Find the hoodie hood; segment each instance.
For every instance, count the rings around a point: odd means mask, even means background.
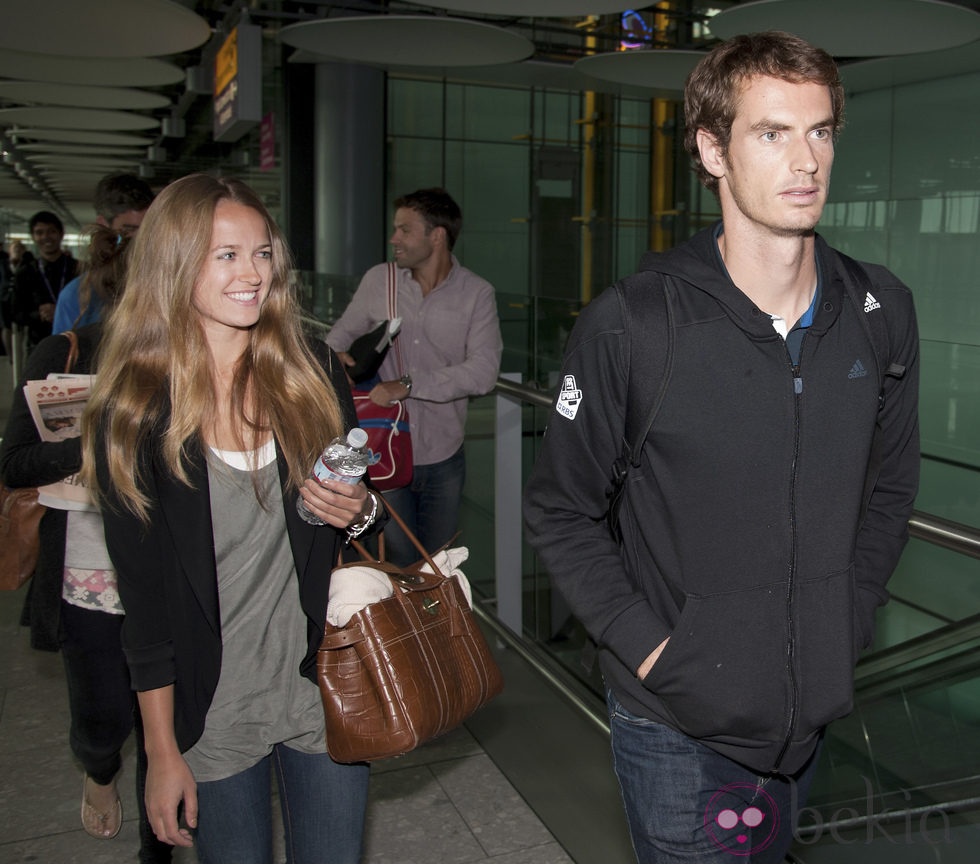
[[[724,266],[718,247],[716,237],[721,222],[719,221],[695,234],[689,241],[665,252],[647,252],[641,257],[640,270],[658,272],[674,279],[680,293],[695,291],[710,296],[725,309],[727,315],[751,338],[765,341],[780,338],[774,329],[769,314],[762,310],[733,283]],[[814,334],[821,334],[829,328],[839,313],[844,290],[842,278],[836,261],[825,241],[818,233],[815,237],[815,251],[821,282],[821,298],[810,328]]]

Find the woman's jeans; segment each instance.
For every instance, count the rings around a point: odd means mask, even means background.
[[[796,814],[805,804],[817,759],[816,753],[796,776],[759,775],[687,736],[657,722],[637,716],[625,709],[611,692],[607,692],[615,769],[619,779],[634,849],[640,864],[673,864],[677,862],[711,864],[780,864],[792,840]]]
[[[428,553],[434,552],[450,541],[458,529],[459,514],[465,477],[465,456],[461,445],[457,452],[442,462],[414,466],[412,482],[409,486],[385,492],[385,498],[417,537]],[[384,530],[387,559],[402,566],[414,563],[421,558],[421,554],[395,522],[390,519]]]
[[[271,754],[252,767],[223,780],[197,783],[199,814],[194,843],[200,864],[272,864],[272,831],[270,762],[277,780],[285,835],[286,855],[288,864],[357,864],[360,859],[370,768],[365,764],[351,765],[336,763],[326,754],[305,754],[278,743]]]

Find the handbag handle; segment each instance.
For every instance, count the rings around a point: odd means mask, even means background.
[[[62,333],[69,341],[70,347],[64,371],[65,374],[69,373],[72,369],[77,361],[78,355],[78,339],[75,330],[69,330]]]
[[[382,493],[372,489],[372,493],[380,496],[390,516],[420,552],[425,562],[431,568],[433,573],[444,578],[444,576],[428,552],[404,521],[391,506]],[[359,541],[351,539],[351,544],[361,555],[364,560],[373,563],[377,561]],[[384,551],[382,547],[379,554],[384,555]],[[386,563],[386,559],[382,558],[381,562]]]

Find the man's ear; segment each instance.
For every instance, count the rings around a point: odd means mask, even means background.
[[[436,226],[431,229],[430,234],[430,241],[438,245],[448,247],[448,237],[446,229],[442,226]]]
[[[109,222],[101,215],[97,215],[96,220],[96,224],[106,228],[110,227]]]
[[[716,138],[704,129],[698,129],[696,136],[696,141],[702,163],[708,173],[715,177],[720,178],[726,173],[727,165],[724,153]]]

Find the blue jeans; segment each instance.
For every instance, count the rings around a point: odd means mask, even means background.
[[[701,864],[780,864],[793,838],[795,815],[805,803],[818,757],[816,753],[796,776],[759,775],[685,735],[659,723],[630,713],[610,691],[608,697],[614,766],[619,779],[634,849],[640,864],[672,864],[676,862],[697,862]]]
[[[365,764],[349,765],[336,763],[326,754],[305,754],[277,743],[271,754],[249,769],[222,780],[198,783],[197,789],[199,810],[198,827],[195,832],[195,847],[200,864],[272,864],[272,831],[270,762],[276,772],[284,829],[288,864],[357,864],[360,859],[370,768]]]
[[[409,486],[385,492],[384,496],[416,536],[428,552],[432,552],[449,542],[458,529],[458,518],[465,478],[465,457],[462,444],[455,454],[442,462],[414,466],[412,482]],[[384,529],[384,536],[387,559],[402,566],[415,563],[422,555],[393,520],[389,520]]]

